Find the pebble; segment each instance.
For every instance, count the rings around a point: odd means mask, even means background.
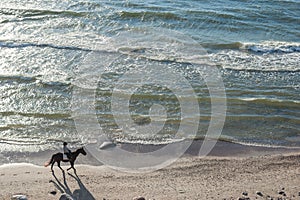
[[[145,200],[145,198],[143,197],[137,197],[132,200]]]
[[[284,191],[280,191],[279,194],[285,196],[286,196],[285,192]]]
[[[259,192],[256,192],[257,195],[263,197],[263,194],[262,193],[258,191]]]
[[[186,193],[184,192],[186,191],[182,190],[177,191],[181,194]]]
[[[25,195],[13,195],[11,199],[12,200],[28,200],[27,196]]]
[[[248,193],[247,192],[243,192],[242,195],[247,196],[248,196]]]

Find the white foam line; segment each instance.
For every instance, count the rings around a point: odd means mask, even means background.
[[[23,167],[32,167],[41,168],[45,168],[42,166],[40,166],[29,163],[8,163],[0,165],[0,168],[8,168]]]

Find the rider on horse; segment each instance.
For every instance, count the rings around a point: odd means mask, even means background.
[[[71,150],[67,147],[68,143],[66,142],[64,142],[63,145],[63,151],[65,155],[66,155],[69,160],[71,159]]]
[[[67,144],[68,143],[64,142],[64,153],[58,152],[60,153],[53,154],[50,160],[46,162],[45,162],[44,166],[46,167],[50,165],[51,165],[51,169],[53,173],[53,166],[57,161],[57,165],[63,172],[63,170],[60,165],[61,162],[70,162],[71,166],[71,167],[66,170],[68,170],[73,169],[76,173],[76,168],[75,170],[74,165],[75,161],[79,154],[87,155],[83,147],[80,148],[73,152],[72,152],[67,148]],[[64,154],[68,156],[69,160],[66,160],[62,157],[64,157]]]

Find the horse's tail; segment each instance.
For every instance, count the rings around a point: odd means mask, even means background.
[[[54,155],[53,155],[50,161],[44,163],[44,167],[48,167],[51,163],[52,165],[52,163],[54,159]]]

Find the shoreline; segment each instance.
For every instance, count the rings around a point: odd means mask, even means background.
[[[208,155],[204,156],[220,158],[245,158],[261,156],[276,155],[291,155],[295,154],[300,153],[300,147],[280,147],[268,146],[245,144],[237,143],[229,141],[218,140],[214,148],[210,151]],[[4,164],[15,163],[29,163],[34,164],[39,166],[43,166],[45,162],[49,160],[53,154],[58,153],[58,150],[46,150],[48,151],[29,153],[14,153],[6,152],[0,154],[0,166]],[[121,143],[117,143],[118,147],[126,151],[137,153],[143,153],[152,152],[157,150],[165,146],[165,144],[156,145],[150,144],[143,144]],[[203,140],[199,139],[193,141],[189,147],[184,153],[181,157],[197,156],[204,157],[201,155],[199,155],[199,151],[202,144]],[[77,160],[76,159],[76,164],[85,164],[93,166],[99,166],[103,164],[95,158],[87,151],[87,156],[79,156]],[[179,142],[175,142],[179,145],[182,143],[187,142],[187,139]],[[110,147],[101,151],[109,151],[114,147]],[[72,150],[76,150],[73,147]]]

